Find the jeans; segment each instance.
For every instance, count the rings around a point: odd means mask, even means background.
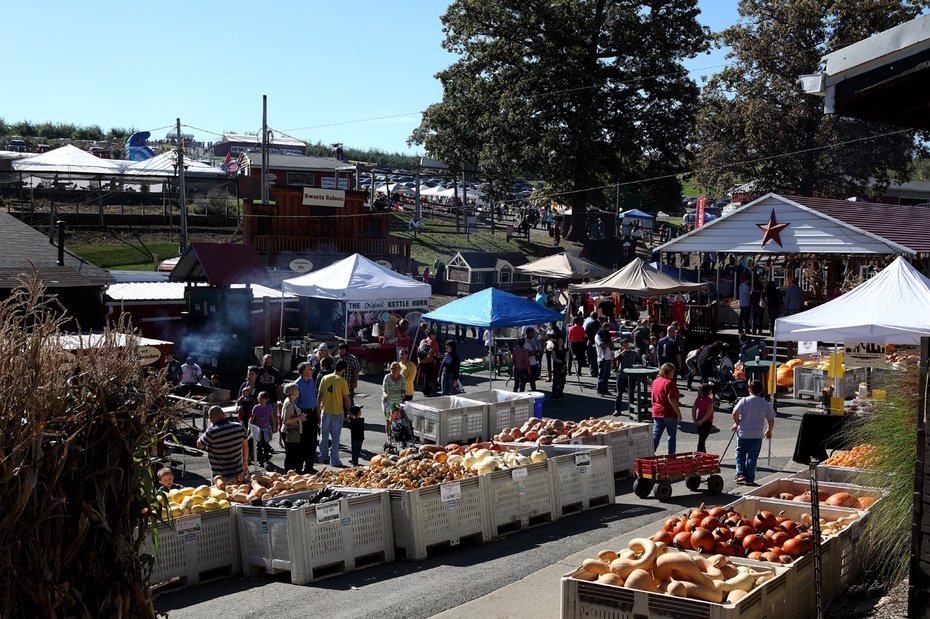
[[[580,377],[582,368],[586,366],[586,346],[584,342],[576,342],[571,344],[572,355],[576,363],[577,373]]]
[[[343,426],[343,414],[336,415],[324,413],[322,414],[321,429],[320,456],[324,461],[328,456],[330,460],[330,466],[340,466],[339,454],[341,433]],[[330,452],[329,456],[326,454],[328,447]],[[330,439],[332,440],[331,446],[328,444]]]
[[[697,429],[698,438],[697,451],[706,453],[706,441],[713,427],[712,422],[704,422],[696,427]]]
[[[589,342],[587,345],[587,354],[591,376],[596,378],[598,374],[598,364],[597,360],[595,347],[593,343]]]
[[[453,376],[445,372],[443,372],[441,376],[441,381],[442,395],[444,396],[455,395],[454,384],[457,379]]]
[[[667,431],[668,435],[667,440],[668,454],[675,454],[678,423],[679,421],[678,417],[653,417],[653,431],[654,451],[657,450],[663,431]]]
[[[738,331],[744,333],[750,331],[751,310],[751,306],[740,306],[739,310],[738,327]]]
[[[609,393],[608,381],[611,369],[611,360],[604,360],[599,362],[598,367],[599,372],[598,373],[597,392],[603,394]]]
[[[552,399],[562,400],[564,389],[567,373],[560,368],[564,367],[560,364],[556,364],[553,374]]]
[[[752,307],[752,319],[751,323],[752,333],[761,334],[764,328],[763,319],[764,308],[754,304]]]
[[[754,483],[758,458],[763,442],[763,438],[738,438],[736,449],[736,473],[738,477],[743,475],[747,483]]]
[[[358,466],[359,459],[364,441],[365,440],[351,440],[351,462],[354,466]]]
[[[774,333],[775,322],[780,315],[780,308],[772,308],[771,306],[767,309],[770,325],[770,334]]]
[[[627,381],[624,371],[618,369],[616,380],[616,385],[615,412],[621,412],[622,395],[623,395]]]
[[[526,368],[516,368],[513,370],[514,384],[514,392],[523,392],[529,379],[529,370]]]

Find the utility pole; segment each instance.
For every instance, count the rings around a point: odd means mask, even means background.
[[[267,113],[267,95],[263,95],[263,109],[262,132],[262,145],[261,190],[261,198],[262,204],[267,204],[269,200],[268,184],[266,179],[268,172],[268,144]]]
[[[187,248],[188,244],[187,209],[184,163],[184,157],[181,134],[181,125],[180,118],[177,118],[176,129],[177,149],[176,147],[178,177],[180,216],[180,244],[179,251],[183,255]]]

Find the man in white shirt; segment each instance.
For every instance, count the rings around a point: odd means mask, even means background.
[[[748,277],[744,276],[738,289],[739,307],[738,329],[739,333],[749,333],[751,324],[751,288]]]
[[[529,380],[532,392],[536,390],[536,382],[540,377],[541,373],[540,371],[539,358],[541,354],[540,342],[534,326],[528,326],[525,332],[525,342],[524,346],[529,352],[530,375]]]
[[[612,364],[614,350],[612,341],[608,338],[603,338],[600,331],[595,337],[595,344],[598,366],[598,371],[597,392],[601,395],[606,396],[610,395],[608,383]]]

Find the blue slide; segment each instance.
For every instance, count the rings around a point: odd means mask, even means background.
[[[147,131],[139,132],[133,134],[127,139],[125,147],[126,151],[126,159],[133,161],[142,161],[153,157],[157,154],[151,148],[146,145],[146,140],[152,135]]]

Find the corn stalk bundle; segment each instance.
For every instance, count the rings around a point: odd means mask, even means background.
[[[97,617],[155,617],[147,578],[152,559],[138,556],[143,539],[152,533],[158,510],[152,508],[157,493],[151,454],[165,421],[160,407],[165,391],[163,378],[156,374],[147,377],[140,366],[132,333],[123,325],[105,333],[100,347],[66,351],[60,338],[64,312],[33,277],[0,305],[0,616],[10,618]]]

